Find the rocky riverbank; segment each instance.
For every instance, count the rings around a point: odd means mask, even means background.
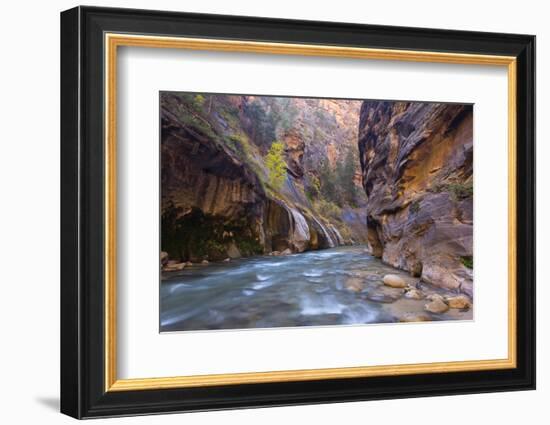
[[[249,328],[407,322],[426,322],[446,320],[471,320],[473,316],[472,300],[463,294],[426,283],[404,271],[392,267],[369,255],[363,246],[342,246],[324,250],[282,255],[265,255],[218,262],[188,264],[178,271],[162,271],[161,296],[161,329],[165,331]]]
[[[363,187],[368,198],[366,209],[369,247],[373,255],[393,266],[407,271],[428,283],[451,290],[457,290],[471,297],[473,292],[473,107],[469,105],[399,102],[366,101],[362,104],[359,123],[359,144]]]

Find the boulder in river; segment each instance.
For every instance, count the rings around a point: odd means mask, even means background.
[[[202,260],[201,263],[203,265],[208,265],[209,263],[209,261],[205,259],[206,260]]]
[[[399,322],[421,322],[430,321],[433,319],[428,314],[424,313],[417,313],[408,312],[399,317]]]
[[[471,302],[469,298],[467,296],[463,295],[457,295],[459,296],[447,297],[446,300],[447,303],[450,308],[459,309],[471,308]]]
[[[404,279],[399,276],[392,274],[388,274],[383,277],[383,281],[384,285],[394,288],[405,288],[407,285]]]
[[[364,284],[362,280],[358,278],[352,278],[354,277],[347,279],[344,284],[344,287],[348,290],[352,292],[357,292],[355,293],[361,292],[364,288]]]
[[[438,298],[434,298],[433,300],[428,303],[424,306],[425,310],[429,311],[429,312],[438,314],[443,313],[449,310],[449,306],[443,301],[443,299]]]
[[[279,254],[282,255],[291,255],[292,253],[292,251],[288,248],[284,250]]]
[[[163,268],[163,271],[167,272],[178,271],[183,270],[185,266],[185,263],[168,262]]]
[[[409,299],[420,300],[424,298],[424,296],[421,291],[418,290],[413,288],[404,293],[404,297]]]
[[[400,288],[394,288],[381,285],[377,287],[370,289],[367,294],[367,299],[371,301],[385,303],[391,303],[399,299],[404,294],[404,290]]]
[[[437,293],[431,293],[426,297],[429,301],[433,301],[438,300],[444,301],[444,297],[441,295]]]

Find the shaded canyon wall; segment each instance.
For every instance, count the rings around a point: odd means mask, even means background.
[[[267,147],[262,139],[263,133],[253,126],[256,112],[249,106],[255,99],[245,96],[219,96],[207,101],[198,96],[161,93],[161,180],[162,250],[168,252],[170,258],[188,261],[215,260],[275,252],[295,252],[332,247],[353,242],[341,236],[348,222],[356,226],[362,217],[354,210],[335,220],[317,212],[306,194],[307,186],[321,158],[326,156],[327,146],[342,142],[342,138],[327,136],[323,139],[307,132],[312,126],[306,113],[314,111],[315,105],[308,106],[306,100],[296,99],[291,106],[299,113],[276,137],[284,143],[287,176],[282,188],[275,190],[267,184],[267,171],[264,163]],[[351,106],[355,108],[355,120],[340,126],[342,131],[330,133],[337,135],[353,133],[346,142],[355,146],[359,107],[357,103]],[[350,119],[344,110],[340,118]],[[307,164],[304,158],[306,152],[309,158]],[[267,111],[271,105],[262,105]]]

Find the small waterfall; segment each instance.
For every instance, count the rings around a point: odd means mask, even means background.
[[[330,225],[331,230],[332,230],[335,235],[339,245],[345,245],[345,241],[336,227],[332,225]]]
[[[311,218],[312,218],[322,231],[325,237],[325,238],[328,242],[330,248],[334,248],[337,244],[335,243],[333,238],[330,233],[329,233],[325,227],[316,217],[312,216]]]
[[[293,219],[293,230],[292,239],[297,249],[301,252],[305,250],[310,240],[311,236],[309,231],[309,227],[306,220],[302,214],[298,211],[291,207],[287,207],[291,214]]]

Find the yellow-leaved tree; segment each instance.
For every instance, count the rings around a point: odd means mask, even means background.
[[[269,173],[269,183],[272,188],[279,191],[282,187],[286,179],[286,164],[284,158],[284,144],[278,141],[274,141],[271,146],[265,158],[265,163]]]

